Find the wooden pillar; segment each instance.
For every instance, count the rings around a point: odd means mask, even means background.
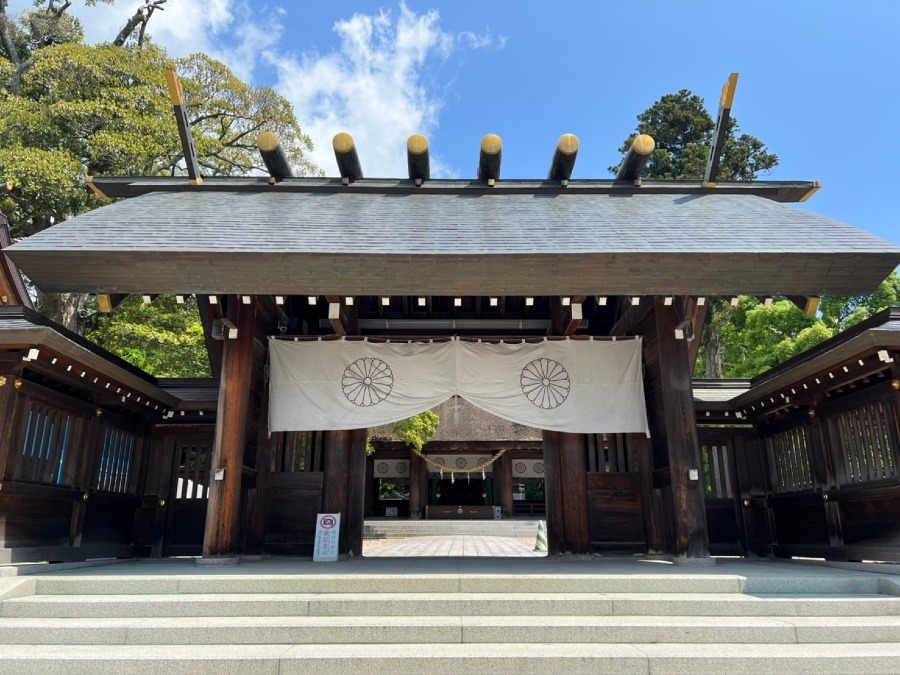
[[[549,554],[567,553],[588,553],[590,549],[590,539],[587,500],[587,480],[585,458],[585,435],[548,431],[543,433],[545,474],[545,494],[547,502],[547,533]]]
[[[411,449],[409,463],[409,519],[416,520],[420,518],[420,511],[422,504],[422,494],[420,477],[421,465],[423,461],[419,454],[413,449]]]
[[[366,429],[329,431],[324,433],[323,446],[323,463],[324,467],[322,505],[322,513],[341,513],[341,529],[339,537],[339,554],[348,555],[361,555],[365,504],[365,482],[366,470],[365,453]]]
[[[664,427],[670,468],[672,502],[675,524],[675,555],[695,558],[709,558],[709,543],[705,509],[703,472],[696,427],[692,388],[692,374],[687,340],[675,338],[675,330],[680,322],[676,305],[665,305],[663,297],[655,297],[654,308],[659,356],[660,387],[663,406]]]
[[[554,555],[562,553],[562,535],[563,531],[562,508],[562,492],[560,484],[559,432],[542,431],[545,477],[546,519],[547,523],[546,534],[548,549],[548,555]]]
[[[346,553],[351,556],[361,556],[363,545],[365,499],[366,456],[367,429],[363,428],[350,431],[349,440],[350,446],[349,450],[348,499],[346,518],[347,522],[347,544]]]
[[[369,516],[374,515],[374,511],[377,494],[377,482],[374,476],[374,461],[372,456],[367,456],[365,463],[365,496],[364,513]]]
[[[807,417],[806,429],[811,471],[815,490],[823,496],[823,508],[829,539],[830,546],[840,547],[844,545],[840,508],[838,503],[825,498],[832,489],[837,485],[834,462],[825,426],[816,413],[815,409],[811,408]]]
[[[211,478],[202,553],[204,557],[225,557],[237,554],[239,546],[239,526],[242,470],[247,428],[247,419],[249,406],[257,305],[254,298],[250,304],[243,304],[238,297],[230,297],[228,305],[228,318],[237,326],[238,337],[224,340],[213,455],[211,466]],[[221,479],[216,479],[216,473],[224,469]]]
[[[21,357],[17,352],[14,363],[11,357],[0,358],[0,481],[7,479],[11,476],[15,453],[13,446],[16,441],[17,432],[21,424],[17,410],[18,391],[15,385],[17,373],[12,369],[21,362]],[[21,452],[21,448],[17,448],[17,452]]]
[[[502,513],[504,518],[513,518],[515,515],[515,506],[513,498],[513,492],[512,459],[508,451],[494,464],[497,468],[495,472],[495,500],[500,499],[494,502],[502,507]]]
[[[163,555],[168,515],[172,508],[177,482],[174,475],[175,470],[173,459],[176,449],[175,439],[171,436],[167,436],[152,442],[151,447],[151,461],[155,462],[157,467],[155,484],[147,486],[149,491],[157,495],[157,508],[154,514],[154,520],[150,558],[161,558]]]
[[[419,468],[417,474],[414,479],[418,482],[419,486],[420,500],[421,507],[420,512],[420,518],[425,519],[425,508],[430,500],[430,489],[428,477],[427,464],[423,459],[419,463]]]
[[[268,388],[263,382],[260,394],[259,421],[257,432],[257,448],[255,466],[255,488],[248,491],[246,502],[243,506],[246,512],[246,531],[244,535],[244,550],[249,553],[259,554],[263,552],[265,537],[265,526],[266,514],[269,491],[270,458],[274,450],[275,436],[268,433]]]
[[[638,459],[639,468],[641,477],[641,499],[645,538],[649,553],[663,553],[666,549],[666,543],[664,519],[662,511],[662,503],[659,491],[653,488],[653,455],[650,440],[645,434],[634,433],[626,436],[627,440]]]

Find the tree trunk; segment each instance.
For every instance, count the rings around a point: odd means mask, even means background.
[[[81,294],[73,293],[45,293],[38,291],[36,306],[37,310],[49,319],[82,336],[93,327],[96,318],[87,314],[85,308],[87,297]]]
[[[709,313],[707,318],[706,329],[703,334],[705,358],[705,372],[704,374],[706,378],[722,378],[722,367],[720,347],[717,325],[715,320],[717,311],[716,303],[712,303],[708,309]]]

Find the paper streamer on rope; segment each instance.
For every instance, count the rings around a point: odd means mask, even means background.
[[[497,416],[531,427],[574,433],[623,433],[648,431],[641,370],[641,345],[639,339],[614,342],[561,340],[536,343],[496,344],[454,341],[439,343],[373,343],[362,341],[323,341],[291,342],[270,340],[270,432],[361,428],[389,424],[430,409],[455,394]]]

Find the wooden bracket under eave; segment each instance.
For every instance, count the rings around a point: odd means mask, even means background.
[[[800,202],[805,202],[815,194],[821,187],[821,181],[814,181],[813,185],[807,193],[798,200]]]
[[[87,176],[85,182],[85,186],[90,190],[97,196],[104,199],[108,198],[106,194],[95,185],[93,181],[93,176]]]
[[[820,302],[820,298],[817,296],[786,296],[788,300],[797,306],[807,316],[814,317],[818,310]]]

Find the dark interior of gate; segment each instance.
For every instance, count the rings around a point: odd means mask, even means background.
[[[549,553],[651,552],[696,559],[718,554],[900,560],[900,310],[890,309],[751,381],[691,381],[710,298],[783,295],[810,313],[822,293],[868,293],[900,263],[900,249],[859,230],[785,203],[803,201],[819,188],[814,182],[641,181],[637,173],[610,180],[575,180],[555,156],[548,180],[501,180],[489,143],[476,180],[431,180],[411,159],[409,179],[363,179],[355,153],[338,178],[294,178],[285,174],[254,178],[111,177],[90,179],[90,189],[119,200],[13,244],[0,236],[0,563],[189,555],[312,554],[316,513],[341,513],[340,553],[361,555],[365,517],[444,518],[468,509],[471,516],[546,518]],[[419,341],[480,338],[486,343],[640,339],[648,433],[541,431],[526,428],[493,436],[458,399],[442,404],[447,426],[420,454],[406,448],[386,430],[370,432],[364,429],[270,431],[269,343],[294,336],[299,340]],[[108,312],[127,295],[196,294],[214,376],[208,380],[158,380],[43,318],[32,309],[19,270],[42,290],[94,293]],[[445,480],[448,461],[465,474]]]

